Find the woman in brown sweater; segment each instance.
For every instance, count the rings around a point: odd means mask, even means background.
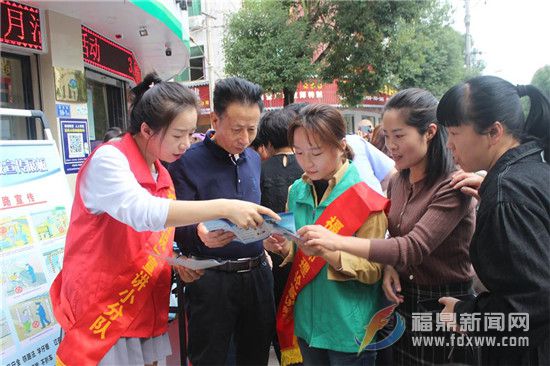
[[[433,95],[423,89],[406,89],[393,96],[384,108],[383,123],[386,143],[400,173],[393,176],[388,187],[388,197],[392,199],[388,218],[390,239],[365,239],[339,236],[320,226],[306,226],[298,232],[307,241],[305,245],[318,246],[333,250],[342,250],[385,265],[383,289],[388,299],[399,304],[398,311],[406,320],[406,332],[394,347],[393,365],[411,364],[473,363],[475,359],[474,351],[466,347],[461,348],[448,345],[433,347],[412,344],[421,336],[449,336],[449,332],[437,331],[435,309],[428,308],[420,302],[439,299],[445,293],[457,297],[472,294],[472,279],[474,275],[468,253],[469,244],[473,234],[475,223],[475,201],[449,185],[455,169],[451,156],[445,145],[447,140],[447,131],[436,123],[437,100]],[[431,327],[434,331],[413,331],[412,313],[424,313],[432,318]]]

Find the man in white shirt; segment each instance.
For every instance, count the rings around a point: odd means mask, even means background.
[[[367,185],[382,195],[386,190],[389,179],[396,171],[394,161],[365,139],[358,135],[346,135],[346,142],[352,149],[354,153],[354,157],[353,162],[358,169],[362,179]]]

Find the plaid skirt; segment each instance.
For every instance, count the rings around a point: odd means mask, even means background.
[[[431,313],[432,322],[431,331],[412,331],[413,313],[421,313],[427,316],[426,310],[419,306],[418,302],[423,300],[436,299],[446,296],[455,297],[469,295],[473,295],[472,281],[444,285],[428,286],[421,286],[401,279],[402,294],[405,300],[397,309],[398,313],[402,315],[407,323],[405,332],[398,342],[393,345],[393,365],[431,365],[435,364],[472,365],[478,364],[479,356],[479,350],[469,346],[461,347],[452,344],[451,338],[458,335],[438,329],[435,313]],[[430,339],[435,340],[437,337],[439,341],[444,339],[443,344],[427,346],[424,341]]]

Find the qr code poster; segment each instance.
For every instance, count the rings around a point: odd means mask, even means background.
[[[63,146],[64,167],[67,174],[72,174],[77,173],[80,168],[89,154],[90,150],[89,145],[88,124],[86,119],[59,118],[61,139]]]
[[[71,133],[67,133],[68,145],[68,154],[69,158],[81,158],[85,156],[84,145],[83,134]]]

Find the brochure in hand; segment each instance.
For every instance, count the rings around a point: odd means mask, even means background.
[[[300,237],[296,234],[294,216],[292,212],[287,212],[283,213],[279,213],[281,220],[277,221],[266,215],[264,215],[264,222],[262,225],[255,228],[246,229],[240,228],[226,219],[221,219],[204,222],[205,227],[210,231],[219,230],[229,231],[234,233],[236,237],[235,241],[241,242],[245,244],[266,239],[272,234],[280,234],[296,242],[301,242]]]
[[[197,270],[211,268],[219,266],[225,264],[227,260],[222,261],[213,259],[198,259],[182,257],[174,258],[176,257],[168,257],[162,256],[152,253],[156,257],[160,258],[164,260],[173,266],[182,266],[190,269]]]

